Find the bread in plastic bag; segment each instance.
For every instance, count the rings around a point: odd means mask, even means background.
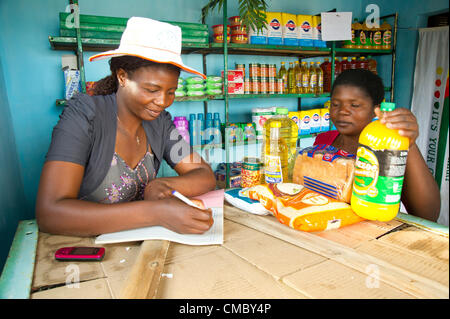
[[[349,153],[332,146],[322,144],[306,148],[299,151],[296,158],[293,171],[293,183],[299,184],[304,186],[319,193],[350,204],[354,171],[355,155]]]
[[[300,185],[292,183],[280,183],[278,184],[269,184],[259,185],[240,191],[243,195],[258,201],[277,218],[279,222],[297,230],[312,232],[338,228],[356,223],[364,219],[355,214],[348,203],[342,202],[308,189]]]

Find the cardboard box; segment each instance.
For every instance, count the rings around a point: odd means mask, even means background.
[[[282,13],[282,33],[283,43],[284,45],[288,45],[297,46],[298,44],[297,18],[295,14]]]
[[[242,70],[228,70],[228,82],[240,83],[244,83],[244,71]],[[224,71],[223,72],[222,70],[221,75],[224,80]]]
[[[297,15],[297,22],[298,38],[298,42],[299,46],[313,46],[313,32],[312,27],[313,23],[311,15]]]
[[[281,45],[282,43],[282,16],[280,12],[266,12],[266,19],[268,26],[268,31],[267,36],[268,44],[275,45]]]
[[[65,99],[68,100],[76,93],[81,91],[81,75],[79,70],[72,70],[67,68],[62,71],[64,71],[65,89]]]
[[[244,83],[240,82],[228,82],[228,94],[244,94]]]

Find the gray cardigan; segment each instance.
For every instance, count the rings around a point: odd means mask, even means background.
[[[85,167],[84,175],[78,197],[80,198],[89,194],[96,189],[106,176],[114,154],[117,125],[117,106],[115,94],[100,96],[91,96],[84,94],[78,94],[69,100],[57,124],[53,130],[51,143],[45,161],[63,161],[75,163]],[[192,148],[181,136],[172,121],[171,116],[167,111],[163,111],[158,118],[152,121],[144,121],[143,126],[154,156],[155,174],[157,173],[163,158],[172,168],[185,157],[192,153]]]

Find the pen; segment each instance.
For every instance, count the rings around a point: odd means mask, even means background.
[[[172,193],[172,195],[176,197],[185,203],[196,208],[202,209],[199,207],[186,197],[177,191],[175,190],[173,190]]]

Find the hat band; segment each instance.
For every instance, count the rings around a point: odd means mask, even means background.
[[[124,46],[128,46],[129,45],[139,47],[152,49],[162,51],[168,52],[175,55],[180,56],[180,53],[178,53],[174,51],[166,49],[149,46],[144,45],[140,44],[138,44],[130,42],[127,42],[122,44],[119,46],[119,50],[122,45]]]

